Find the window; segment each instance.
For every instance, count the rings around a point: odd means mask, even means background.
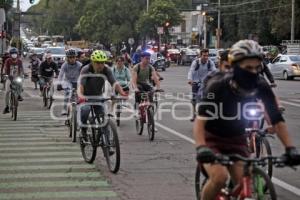
[[[285,56],[281,58],[280,60],[281,64],[283,62],[287,62],[287,56],[286,58]]]
[[[279,61],[281,57],[280,56],[276,58],[273,60],[273,64],[274,63],[280,62]]]

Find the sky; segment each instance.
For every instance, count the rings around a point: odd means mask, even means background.
[[[20,7],[22,11],[26,11],[27,9],[33,5],[34,4],[30,4],[29,1],[30,0],[20,0]],[[40,0],[35,0],[35,4],[37,4],[39,1]],[[15,4],[16,7],[16,1],[18,0],[14,0]]]

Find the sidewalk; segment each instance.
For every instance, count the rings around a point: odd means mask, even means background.
[[[85,163],[81,155],[79,144],[72,144],[66,128],[61,121],[55,121],[50,118],[49,111],[42,107],[41,99],[37,98],[31,98],[28,94],[24,93],[24,101],[20,103],[20,108],[17,121],[12,121],[10,114],[2,115],[4,91],[0,91],[0,153],[0,200],[14,200],[39,199],[64,200],[73,199],[87,200],[104,199],[113,200],[118,199],[116,194],[103,175],[92,165]]]

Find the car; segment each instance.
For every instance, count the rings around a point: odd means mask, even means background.
[[[167,56],[169,60],[177,63],[180,58],[181,55],[179,49],[168,49],[167,52],[168,50]]]
[[[47,53],[51,53],[52,55],[53,60],[57,65],[59,69],[61,66],[65,61],[66,57],[65,48],[63,47],[49,47],[47,48],[46,48],[45,52]]]
[[[200,54],[200,46],[198,45],[191,45],[186,48],[193,50],[191,51],[194,51],[198,54]]]
[[[293,77],[300,77],[300,55],[283,55],[279,54],[272,62],[268,64],[268,66],[274,78],[282,78],[286,80],[291,80],[295,78]]]
[[[198,54],[197,52],[188,48],[184,48],[182,49],[181,50],[181,55],[180,64],[182,65],[186,65],[184,64],[190,63],[188,64],[192,63],[193,60],[197,58]]]
[[[29,55],[30,58],[34,52],[35,53],[36,53],[38,58],[42,61],[43,59],[44,54],[45,50],[44,48],[40,48],[34,47],[35,48],[31,48],[28,55]]]

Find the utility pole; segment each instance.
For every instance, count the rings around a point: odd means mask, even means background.
[[[147,14],[149,10],[149,0],[147,0]]]
[[[20,34],[21,30],[20,32],[21,26],[21,22],[20,24],[21,18],[20,4],[20,0],[17,0],[17,6],[18,20],[18,38],[17,47],[20,51],[21,47],[21,32]]]
[[[203,27],[204,36],[204,46],[202,47],[207,48],[207,24],[206,13],[205,12],[201,15],[203,15],[204,23],[203,22],[204,28]]]
[[[220,48],[220,43],[221,27],[221,0],[218,0],[218,25],[216,33],[217,37],[217,48]]]
[[[295,27],[294,29],[295,25],[295,0],[292,0],[292,10],[291,25],[291,42],[293,42],[295,38],[294,39],[295,35],[294,37],[294,31]]]

